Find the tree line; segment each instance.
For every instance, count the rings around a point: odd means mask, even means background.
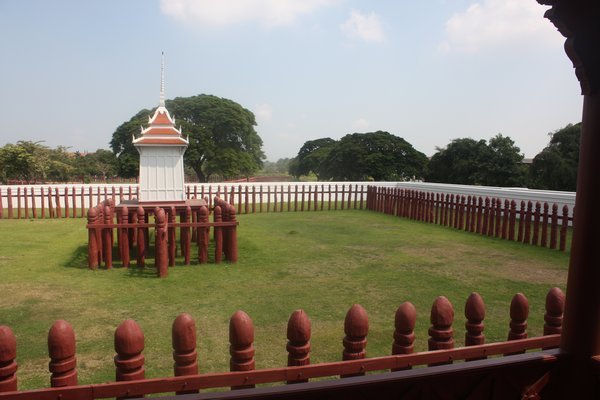
[[[436,153],[429,159],[404,139],[384,131],[348,134],[340,139],[322,138],[305,142],[294,158],[266,162],[262,147],[262,140],[255,129],[256,121],[253,113],[232,100],[202,94],[167,100],[166,105],[190,143],[183,158],[187,176],[195,175],[198,181],[205,182],[214,176],[229,177],[248,177],[258,174],[280,175],[287,173],[298,179],[309,177],[324,181],[389,181],[422,180],[433,182],[510,187],[514,186],[556,190],[575,191],[579,150],[580,124],[569,125],[550,134],[550,143],[528,164],[523,163],[523,155],[510,137],[499,134],[486,141],[467,138],[454,139],[445,148],[436,148]],[[136,178],[139,174],[139,156],[131,141],[147,123],[154,110],[142,109],[118,127],[112,135],[110,143],[111,150],[99,149],[92,153],[69,152],[64,145],[52,150],[41,142],[22,141],[0,147],[0,181],[5,184],[11,181],[42,182],[86,181],[118,178]]]

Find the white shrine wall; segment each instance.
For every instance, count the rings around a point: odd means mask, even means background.
[[[140,191],[139,196],[141,201],[181,201],[185,199],[183,156],[185,151],[185,147],[174,146],[168,147],[137,146],[140,153],[140,173],[139,177]]]

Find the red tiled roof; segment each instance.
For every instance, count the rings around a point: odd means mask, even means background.
[[[151,126],[148,131],[144,131],[144,135],[175,135],[180,136],[179,132],[176,128],[172,127],[157,127]]]
[[[165,112],[158,112],[155,119],[151,121],[152,126],[153,125],[157,124],[158,125],[172,125],[173,122],[171,121]]]
[[[185,140],[181,138],[150,138],[142,137],[140,140],[135,143],[136,145],[141,144],[170,144],[183,145],[187,146],[187,144]]]

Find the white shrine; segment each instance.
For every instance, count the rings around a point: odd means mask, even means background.
[[[161,75],[160,98],[159,106],[151,117],[149,117],[148,127],[142,129],[139,138],[133,138],[133,143],[140,155],[139,180],[139,202],[185,202],[184,170],[183,156],[190,142],[182,136],[181,129],[175,128],[175,119],[171,117],[165,106],[164,81],[164,54],[161,61]]]

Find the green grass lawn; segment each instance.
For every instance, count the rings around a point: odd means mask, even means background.
[[[529,335],[534,337],[542,333],[545,294],[553,286],[565,287],[568,264],[568,254],[365,211],[314,212],[239,215],[238,237],[240,261],[236,264],[177,266],[170,269],[168,279],[157,279],[153,267],[141,271],[135,268],[91,271],[87,269],[87,235],[84,219],[0,220],[0,291],[1,295],[0,324],[11,326],[18,340],[19,385],[21,389],[49,386],[48,360],[46,339],[49,328],[55,319],[65,319],[73,325],[77,338],[77,353],[80,384],[114,381],[113,336],[115,328],[126,318],[135,319],[145,332],[146,377],[172,376],[171,323],[180,312],[190,312],[198,325],[200,372],[221,372],[229,369],[228,320],[237,309],[245,310],[255,322],[256,368],[278,367],[286,364],[286,327],[289,316],[295,309],[303,308],[312,320],[312,363],[341,360],[344,315],[353,303],[361,303],[369,313],[370,331],[367,352],[370,357],[390,354],[395,310],[402,301],[410,300],[417,307],[416,350],[426,350],[430,306],[437,296],[445,294],[455,306],[455,337],[457,345],[462,345],[464,338],[464,303],[471,291],[478,291],[484,298],[487,308],[485,333],[488,341],[505,341],[508,330],[510,300],[515,293],[522,292],[530,299]]]

